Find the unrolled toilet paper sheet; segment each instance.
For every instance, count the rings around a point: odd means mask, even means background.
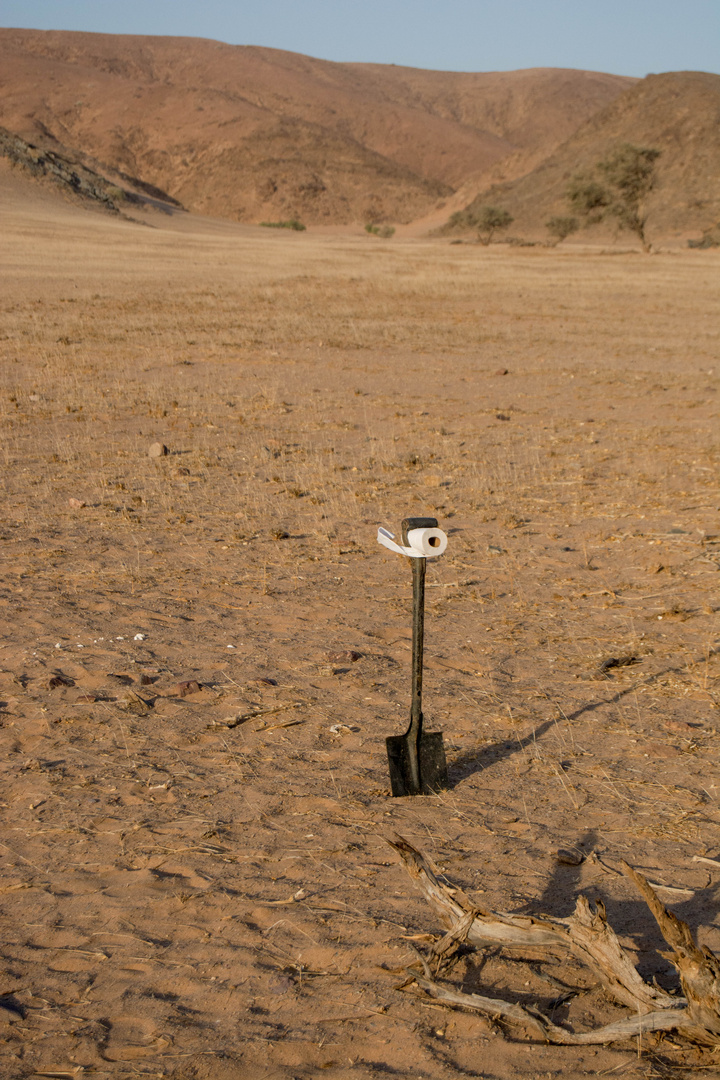
[[[414,529],[408,532],[408,546],[397,544],[394,540],[394,534],[383,528],[378,528],[378,542],[394,552],[413,558],[426,558],[435,557],[443,554],[447,547],[447,535],[441,530],[436,528]]]

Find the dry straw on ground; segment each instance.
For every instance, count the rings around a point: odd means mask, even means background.
[[[719,581],[717,254],[705,251],[654,256],[482,249],[433,242],[285,235],[186,220],[151,229],[8,195],[2,225],[3,621],[0,662],[3,755],[2,836],[3,1030],[8,1077],[82,1069],[96,1076],[165,1075],[179,1078],[374,1077],[386,1071],[423,1076],[687,1075],[716,1058],[662,1035],[611,1047],[557,1047],[495,1038],[488,1021],[419,1004],[394,988],[428,916],[382,838],[392,828],[420,847],[467,892],[492,910],[569,916],[578,890],[603,899],[610,922],[646,981],[673,986],[650,915],[623,878],[602,869],[623,859],[668,892],[658,894],[717,952]],[[428,573],[425,698],[429,728],[444,730],[453,787],[439,798],[389,799],[384,736],[404,729],[409,697],[410,579],[406,566],[375,543],[376,525],[396,526],[407,513],[436,515],[450,535],[449,551]],[[570,1019],[595,1028],[620,1017],[604,994],[589,990],[568,1004]],[[482,978],[496,998],[512,991],[507,966],[488,955]],[[521,962],[528,997],[540,1001],[547,990],[529,953]],[[150,459],[156,441],[170,453]]]

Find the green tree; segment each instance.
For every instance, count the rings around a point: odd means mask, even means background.
[[[496,231],[503,230],[509,227],[514,220],[513,216],[505,209],[492,206],[483,206],[469,215],[467,223],[477,230],[478,238],[482,244],[486,246],[490,244]]]
[[[554,243],[554,247],[579,229],[579,223],[577,217],[567,216],[554,216],[545,223],[548,230],[554,238]]]
[[[655,183],[656,175],[656,163],[661,154],[659,149],[639,147],[622,142],[607,157],[599,161],[590,175],[577,175],[571,181],[567,190],[567,199],[572,209],[584,218],[588,225],[613,217],[619,229],[632,232],[637,236],[646,252],[652,250],[645,233],[647,217],[646,200]]]

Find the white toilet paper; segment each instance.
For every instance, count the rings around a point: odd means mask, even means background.
[[[423,557],[430,557],[442,555],[447,547],[448,540],[446,534],[438,528],[425,528],[408,530],[408,545],[419,552]]]
[[[437,528],[415,529],[408,531],[408,546],[401,545],[394,542],[394,534],[381,527],[378,531],[378,542],[392,551],[409,557],[420,558],[434,557],[443,554],[447,547],[447,535]]]

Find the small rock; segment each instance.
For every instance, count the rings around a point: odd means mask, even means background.
[[[95,694],[87,693],[80,696],[75,699],[76,704],[80,703],[85,704],[95,703],[98,699]]]
[[[183,698],[199,692],[202,688],[201,684],[194,680],[182,681],[171,687],[165,692],[169,696],[181,697]]]
[[[131,692],[120,704],[126,711],[136,715],[144,715],[148,713],[152,707],[150,703],[146,701],[138,695]]]
[[[559,849],[556,853],[556,861],[562,865],[575,866],[581,865],[585,859],[585,855],[581,852],[564,849]]]
[[[81,509],[86,507],[86,502],[73,497],[70,497],[68,501],[69,506],[74,509]]]
[[[671,758],[680,756],[681,752],[677,747],[659,742],[654,740],[638,744],[638,750],[646,757],[652,757]]]
[[[260,677],[249,680],[248,685],[252,685],[262,687],[274,687],[278,685],[275,679],[263,677]]]
[[[168,455],[169,451],[167,446],[159,442],[155,442],[149,447],[148,454],[150,458],[157,458]]]
[[[138,641],[143,641],[146,639],[147,635],[142,633],[138,633],[135,635],[133,640]]]
[[[663,726],[668,730],[671,731],[683,733],[693,733],[694,729],[692,725],[682,721],[666,721]]]
[[[74,686],[74,681],[66,676],[61,674],[57,674],[49,679],[48,684],[49,689],[55,689],[61,687],[69,687]]]
[[[283,529],[279,528],[271,531],[271,537],[276,540],[281,540],[290,538],[290,533]]]
[[[509,370],[506,368],[498,368],[494,373],[494,375],[499,376],[503,376],[509,374]]]
[[[610,657],[601,663],[598,669],[598,673],[602,675],[607,673],[609,669],[631,666],[641,662],[641,658],[633,655],[628,655],[619,657]]]
[[[511,417],[508,415],[504,413],[500,413],[496,414],[496,419],[500,421],[510,421]]]
[[[155,683],[155,677],[144,673],[140,677],[140,685],[146,686]]]
[[[331,651],[327,653],[327,659],[332,663],[350,662],[352,663],[356,662],[362,658],[362,654],[353,650],[342,650],[340,651]]]

